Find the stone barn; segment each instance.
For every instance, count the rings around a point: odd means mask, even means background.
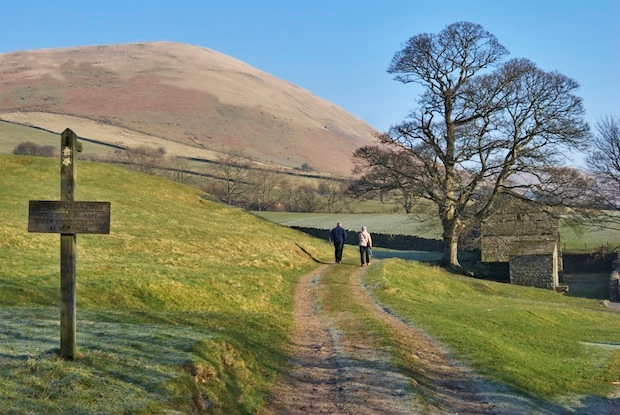
[[[509,266],[509,275],[510,283],[514,284],[559,290],[559,275],[562,269],[562,259],[560,243],[559,220],[543,205],[509,193],[500,197],[492,214],[481,225],[481,261],[487,263],[507,262]]]

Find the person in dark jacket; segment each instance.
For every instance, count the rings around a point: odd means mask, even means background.
[[[329,238],[329,241],[334,244],[335,250],[335,263],[341,263],[342,259],[343,250],[347,235],[346,230],[342,226],[342,225],[339,221],[334,229],[331,230]]]

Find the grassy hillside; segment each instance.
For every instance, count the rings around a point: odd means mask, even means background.
[[[437,220],[430,219],[422,223],[417,216],[397,213],[383,214],[366,214],[314,213],[279,212],[255,212],[260,216],[283,225],[331,230],[337,222],[342,222],[345,228],[351,230],[360,230],[362,226],[367,226],[370,232],[401,235],[412,235],[432,239],[441,239],[441,227]]]
[[[59,344],[59,235],[27,233],[28,200],[59,200],[59,167],[57,159],[0,156],[0,215],[0,286],[0,327],[0,375],[4,380],[0,388],[0,413],[160,413],[172,409],[188,413],[208,406],[210,413],[253,413],[285,360],[285,342],[291,323],[291,292],[298,276],[317,265],[305,251],[320,259],[331,259],[331,248],[327,244],[246,213],[211,202],[193,188],[105,164],[78,162],[76,200],[110,201],[112,206],[110,235],[78,235],[77,288],[77,347],[83,357],[75,362],[62,362],[54,357]]]
[[[0,54],[0,119],[33,125],[60,133],[69,125],[78,135],[113,144],[137,142],[156,146],[177,144],[171,153],[211,158],[208,153],[242,149],[255,159],[287,169],[295,169],[307,163],[319,172],[348,177],[353,167],[351,155],[355,149],[375,142],[375,129],[342,109],[302,88],[282,80],[238,60],[207,48],[172,42],[148,42],[142,43],[34,50]]]
[[[60,134],[53,133],[32,127],[24,126],[4,121],[0,121],[0,154],[12,154],[14,149],[20,144],[27,142],[32,142],[42,146],[51,146],[60,151]],[[107,154],[111,151],[111,147],[106,145],[98,144],[87,141],[79,140],[83,145],[83,152],[91,154]]]

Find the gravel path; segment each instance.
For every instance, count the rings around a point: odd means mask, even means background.
[[[337,327],[327,324],[317,311],[315,286],[326,266],[324,265],[314,272],[303,277],[298,286],[295,297],[296,306],[295,313],[296,328],[293,345],[294,355],[291,374],[274,390],[274,399],[270,407],[263,414],[289,414],[293,415],[310,414],[347,414],[388,415],[412,414],[409,410],[411,397],[405,391],[410,388],[406,377],[396,372],[390,365],[390,356],[366,346],[356,346],[349,344]]]

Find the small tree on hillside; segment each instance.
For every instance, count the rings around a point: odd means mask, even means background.
[[[295,196],[296,192],[295,192],[293,183],[289,180],[285,178],[281,180],[279,185],[280,191],[278,195],[278,199],[277,203],[281,206],[280,210],[292,212],[298,211],[297,206],[297,200]]]
[[[157,148],[145,146],[139,146],[135,147],[128,147],[123,150],[119,150],[115,151],[118,160],[125,160],[129,167],[144,173],[151,174],[166,167],[166,150],[162,147]]]
[[[420,196],[422,192],[417,181],[412,179],[415,175],[416,163],[407,152],[398,152],[390,148],[375,146],[368,146],[356,150],[354,154],[354,174],[362,174],[359,178],[352,182],[348,191],[356,197],[377,198],[383,201],[392,201],[402,207],[407,214],[411,213],[415,202]]]
[[[345,187],[342,183],[336,182],[326,182],[324,181],[319,183],[317,190],[318,194],[325,200],[325,211],[332,213],[337,213],[342,211],[346,206],[346,200]]]
[[[175,156],[173,157],[169,157],[166,165],[167,172],[168,170],[167,176],[172,180],[181,183],[190,184],[193,180],[192,181],[191,171],[189,171],[186,158]]]
[[[317,190],[314,186],[307,184],[303,184],[298,187],[297,192],[297,205],[300,212],[314,212],[318,210],[319,205],[319,201],[317,195]]]
[[[218,164],[216,170],[221,182],[223,186],[223,194],[219,196],[229,205],[235,205],[239,202],[241,197],[247,190],[250,160],[242,151],[233,150],[218,157]]]
[[[306,172],[311,172],[315,171],[315,169],[307,163],[303,163],[300,168],[301,171]]]
[[[281,181],[280,177],[275,173],[264,171],[255,171],[249,176],[250,184],[251,204],[250,208],[255,209],[259,211],[272,209],[277,202],[276,199],[276,190]]]

